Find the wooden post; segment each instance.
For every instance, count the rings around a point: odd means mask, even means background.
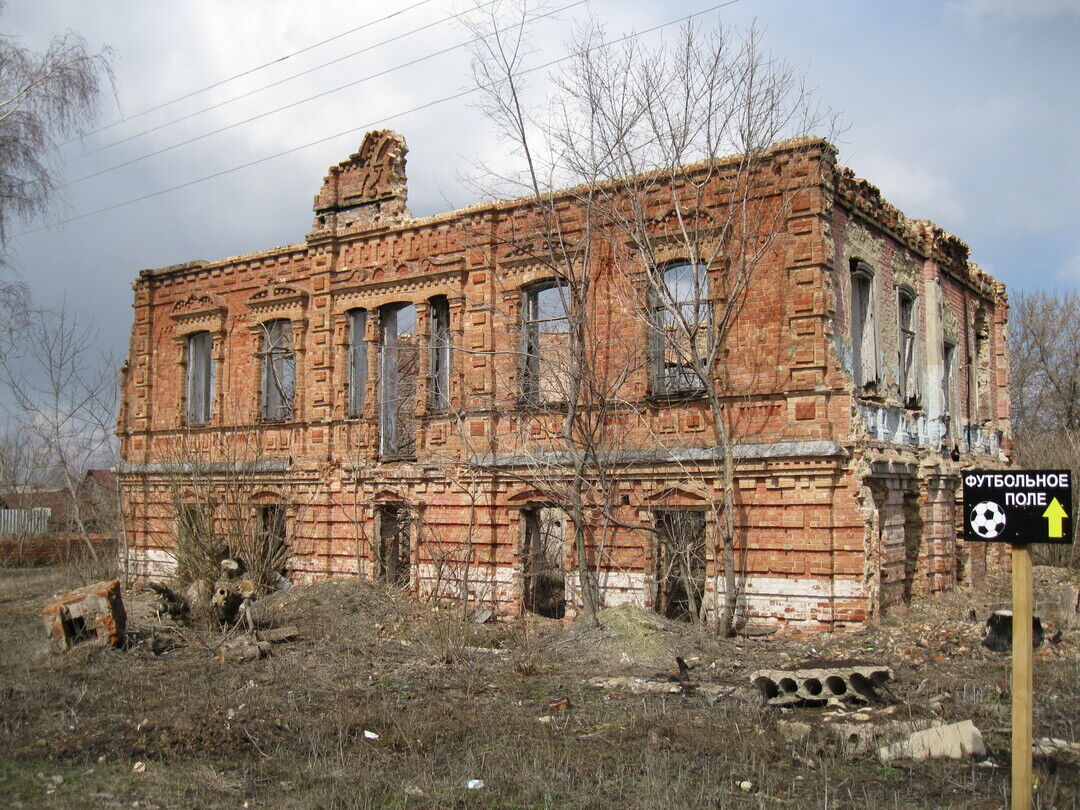
[[[1030,810],[1032,799],[1032,623],[1032,572],[1030,552],[1027,544],[1017,544],[1012,547],[1012,578],[1013,600],[1012,635],[1012,721],[1011,744],[1011,810]]]

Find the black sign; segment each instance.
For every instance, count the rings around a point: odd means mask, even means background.
[[[988,542],[1069,544],[1073,542],[1071,476],[1069,470],[974,470],[963,473],[964,535],[966,541]]]

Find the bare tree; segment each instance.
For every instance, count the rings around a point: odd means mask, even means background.
[[[92,327],[81,325],[76,317],[65,306],[61,310],[36,313],[19,344],[20,352],[0,358],[0,374],[13,399],[15,411],[12,415],[19,429],[36,440],[52,461],[52,468],[68,498],[74,527],[86,546],[89,555],[96,564],[98,556],[90,537],[92,524],[84,497],[83,484],[87,470],[97,465],[108,466],[114,459],[115,447],[114,436],[117,395],[115,365],[109,358],[100,356],[95,346],[96,334]]]
[[[613,41],[595,24],[572,41],[569,57],[553,78],[558,91],[546,108],[529,104],[522,79],[529,50],[527,4],[487,3],[475,11],[474,75],[484,95],[484,108],[521,162],[522,171],[497,177],[502,187],[529,200],[536,213],[529,235],[542,234],[536,253],[545,255],[556,277],[566,281],[573,319],[568,344],[575,380],[588,380],[595,346],[590,344],[592,292],[598,256],[627,282],[618,287],[633,296],[625,308],[639,317],[651,335],[650,388],[652,395],[704,398],[711,415],[712,452],[707,471],[696,465],[691,472],[721,493],[714,504],[723,556],[725,605],[719,624],[723,633],[732,631],[737,601],[730,400],[737,395],[726,372],[728,336],[761,265],[785,227],[787,196],[777,205],[765,205],[755,193],[755,176],[770,157],[770,146],[783,138],[835,126],[832,117],[818,111],[796,72],[763,54],[757,30],[736,36],[721,28],[706,31],[688,22],[672,40],[648,49],[631,36]],[[624,389],[569,392],[582,412],[589,415],[616,402],[631,408]],[[576,460],[575,476],[593,477],[613,455],[584,451]],[[582,217],[571,233],[561,222],[557,201],[570,197]],[[568,407],[564,450],[580,447],[574,428],[583,418]],[[673,242],[682,261],[669,263]],[[571,519],[584,524],[584,510],[578,509]],[[507,13],[518,24],[504,24]]]
[[[1074,477],[1080,473],[1080,292],[1073,290],[1057,292],[1035,290],[1014,293],[1010,305],[1010,378],[1013,430],[1017,459],[1022,466],[1036,468],[1072,469]],[[1056,564],[1076,564],[1080,559],[1075,545],[1046,545],[1039,547],[1040,557],[1046,562]]]

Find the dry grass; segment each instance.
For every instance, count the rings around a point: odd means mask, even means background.
[[[382,587],[335,580],[285,592],[261,608],[263,622],[297,622],[304,638],[275,648],[274,657],[245,664],[221,664],[203,647],[189,647],[156,657],[145,646],[123,651],[86,647],[59,656],[46,653],[37,613],[49,594],[78,583],[66,569],[5,570],[0,579],[0,746],[0,795],[23,806],[92,807],[302,807],[999,807],[1004,799],[1008,771],[950,762],[884,767],[871,756],[847,757],[821,732],[796,745],[784,741],[776,723],[782,719],[814,719],[821,710],[795,710],[783,716],[744,696],[711,703],[698,696],[609,693],[587,687],[588,674],[655,673],[658,667],[629,661],[640,642],[597,637],[596,632],[538,622],[520,626],[468,624]],[[947,686],[955,697],[941,709],[944,719],[974,718],[993,749],[1007,747],[1007,660],[979,648],[919,668],[905,662],[891,635],[923,622],[948,622],[964,608],[960,599],[916,611],[900,624],[832,640],[717,640],[699,629],[660,623],[649,643],[698,659],[694,678],[742,683],[752,668],[853,650],[894,663],[898,694],[913,703]],[[1080,704],[1080,674],[1075,657],[1038,663],[1036,733],[1076,738]],[[1080,799],[1078,775],[1041,769],[1040,806],[1073,807]],[[566,697],[571,707],[540,723],[548,701]],[[469,779],[484,779],[484,790],[467,790]],[[736,782],[751,781],[754,792],[744,792]],[[475,648],[505,648],[505,655]]]

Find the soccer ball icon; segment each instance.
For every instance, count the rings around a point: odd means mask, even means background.
[[[981,537],[985,539],[994,539],[1000,535],[1006,524],[1006,517],[1002,509],[997,503],[990,501],[979,502],[971,511],[970,518],[970,524],[973,530]]]

